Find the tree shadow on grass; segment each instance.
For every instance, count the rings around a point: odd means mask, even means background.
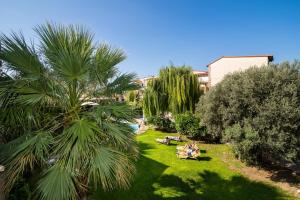
[[[159,200],[163,199],[172,200],[239,200],[256,200],[284,199],[286,196],[273,187],[259,182],[253,182],[242,176],[234,176],[227,179],[221,177],[218,173],[206,170],[190,179],[184,179],[181,177],[171,174],[163,174],[164,172],[169,166],[161,163],[149,158],[143,154],[136,164],[137,172],[131,186],[128,190],[116,190],[109,192],[105,192],[100,189],[97,190],[90,199],[101,199],[124,200]],[[140,151],[146,153],[146,150],[153,149],[154,147],[145,143],[139,142]]]
[[[204,172],[199,174],[199,175],[203,180],[201,184],[200,183],[200,188],[202,192],[201,199],[215,199],[213,200],[224,199],[237,200],[244,199],[242,200],[251,199],[267,200],[274,199],[282,199],[287,196],[285,196],[276,188],[265,184],[261,182],[255,182],[248,179],[242,176],[234,176],[228,180],[220,177],[217,173],[205,170]],[[198,183],[193,183],[196,185]]]
[[[196,159],[199,161],[210,161],[212,158],[208,156],[201,156]]]
[[[205,170],[203,173],[199,173],[199,177],[197,179],[193,179],[183,180],[179,177],[172,175],[165,175],[160,178],[158,182],[154,184],[154,193],[157,197],[154,199],[185,200],[191,200],[195,199],[206,200],[254,200],[259,200],[282,199],[287,197],[278,191],[277,188],[261,183],[251,181],[241,176],[235,176],[228,180],[220,177],[217,173]]]
[[[139,152],[141,155],[144,154],[146,150],[154,149],[155,147],[156,146],[147,143],[139,142],[138,141]]]
[[[207,153],[207,151],[205,150],[200,150],[200,153]]]

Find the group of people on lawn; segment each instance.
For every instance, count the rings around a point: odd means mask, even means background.
[[[199,155],[200,157],[200,150],[195,142],[187,144],[186,144],[183,146],[177,146],[176,148],[177,152],[176,153],[177,157],[182,158],[192,158],[196,159]],[[178,141],[182,141],[181,136],[175,137],[177,136],[167,136],[163,139],[161,139],[157,138],[156,141],[162,144],[164,144],[169,145],[171,140]]]
[[[189,144],[185,144],[184,146],[178,146],[176,147],[177,151],[177,157],[182,158],[193,158],[195,159],[200,156],[200,150],[195,142]]]

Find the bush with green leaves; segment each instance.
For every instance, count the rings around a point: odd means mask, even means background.
[[[220,142],[222,138],[230,143],[234,144],[235,151],[239,157],[251,163],[255,163],[283,161],[294,161],[299,160],[300,156],[300,80],[300,63],[296,61],[292,63],[285,62],[285,63],[258,68],[251,68],[242,72],[238,72],[228,75],[205,95],[201,97],[197,107],[196,113],[201,118],[202,122],[207,128],[208,133],[212,140]]]
[[[250,124],[246,124],[242,126],[238,123],[230,127],[226,128],[222,139],[224,143],[225,142],[230,142],[232,146],[233,150],[233,151],[237,157],[241,160],[251,164],[258,164],[258,161],[262,159],[261,157],[258,156],[265,154],[264,157],[268,157],[268,153],[266,152],[259,152],[259,155],[257,152],[260,148],[261,143],[261,139],[259,136],[258,132],[254,130]]]
[[[169,118],[162,116],[150,116],[152,117],[148,117],[147,120],[148,123],[154,125],[156,130],[160,130],[168,132],[174,132],[175,128],[175,126],[174,122],[169,119]]]
[[[136,115],[135,117],[140,119],[143,114],[143,110],[142,105],[143,107],[143,102],[142,102],[140,94],[138,90],[131,90],[125,94],[125,99],[128,104],[129,105],[131,106]]]
[[[175,121],[175,125],[177,132],[178,132],[191,138],[198,138],[200,137],[202,132],[200,128],[200,119],[194,116],[194,115],[190,113],[186,113],[184,114],[180,114],[176,116]]]

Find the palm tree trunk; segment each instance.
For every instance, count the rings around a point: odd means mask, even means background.
[[[4,185],[4,181],[1,177],[0,175],[0,200],[5,200]]]
[[[79,196],[79,200],[88,200],[88,186],[87,188],[88,183],[87,179],[83,177],[80,180],[80,182],[83,184],[77,188],[77,189]]]
[[[80,198],[80,200],[88,200],[88,196],[87,193],[86,193],[82,194],[82,196]]]

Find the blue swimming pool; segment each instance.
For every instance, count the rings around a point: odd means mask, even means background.
[[[130,123],[130,127],[134,130],[134,133],[137,133],[139,129],[139,125],[137,124],[132,123],[131,125]]]

